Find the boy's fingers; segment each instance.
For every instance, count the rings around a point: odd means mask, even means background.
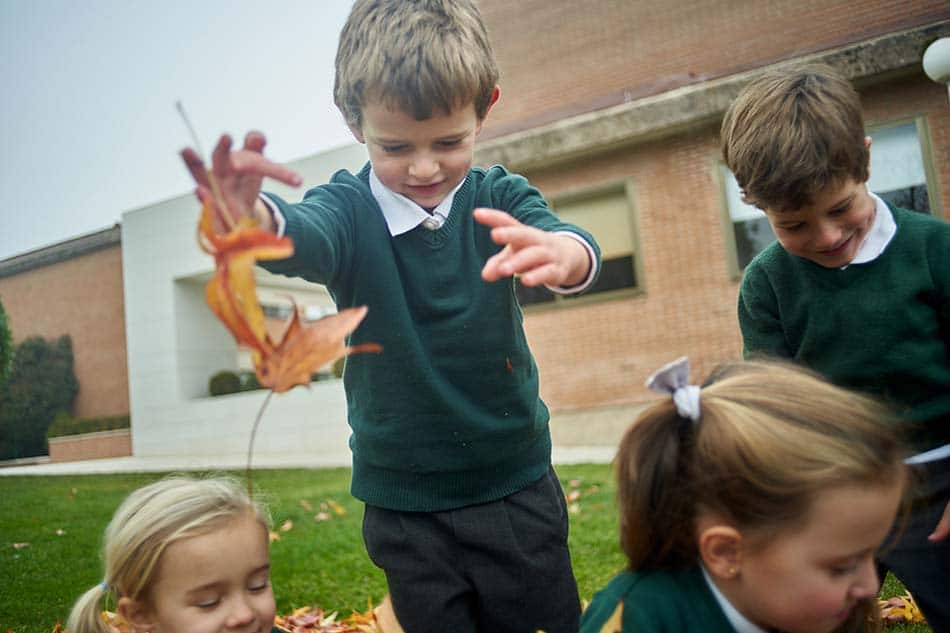
[[[522,224],[510,214],[498,210],[487,208],[476,208],[473,212],[474,218],[480,223],[493,228],[505,226],[514,226]]]
[[[279,164],[271,162],[258,152],[238,152],[233,154],[231,160],[233,168],[238,172],[244,174],[251,174],[258,177],[269,177],[289,185],[298,186],[302,183],[302,178],[295,172]]]
[[[196,184],[207,186],[208,184],[207,171],[202,159],[192,148],[184,148],[180,154],[188,170]]]
[[[260,153],[262,153],[266,143],[266,138],[260,131],[249,131],[245,137],[244,149]]]

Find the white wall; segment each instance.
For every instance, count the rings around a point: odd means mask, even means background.
[[[199,249],[196,238],[199,206],[193,195],[188,194],[122,214],[122,244],[133,455],[140,457],[171,455],[237,456],[246,454],[252,423],[266,391],[256,391],[211,398],[205,396],[209,377],[221,369],[237,368],[237,349],[233,339],[204,304],[204,286],[213,271],[213,259]],[[348,436],[342,381],[312,383],[309,389],[300,387],[272,397],[255,441],[255,454],[313,455],[314,464],[349,464]],[[303,175],[306,184],[298,192],[266,181],[264,187],[290,199],[298,199],[307,188],[326,181],[338,169],[358,170],[366,161],[365,148],[359,144],[328,151],[288,164]],[[310,294],[326,292],[304,282],[261,273],[259,283],[267,284],[268,291]]]

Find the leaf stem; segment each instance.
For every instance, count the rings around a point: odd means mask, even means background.
[[[268,392],[259,409],[253,424],[248,449],[246,471],[247,487],[249,496],[253,497],[252,476],[252,459],[253,449],[256,433],[263,414],[270,400],[274,393],[273,389],[267,391]]]

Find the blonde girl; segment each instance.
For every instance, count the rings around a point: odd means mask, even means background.
[[[751,362],[720,366],[702,388],[688,384],[688,365],[685,358],[663,367],[647,384],[673,395],[646,411],[627,432],[616,456],[621,543],[630,566],[596,594],[582,621],[582,632],[609,631],[739,633],[828,633],[833,631],[876,630],[876,596],[879,585],[873,556],[893,526],[909,483],[904,450],[889,422],[889,413],[876,402],[833,386],[805,370],[782,364]]]
[[[268,519],[264,510],[250,499],[239,483],[223,477],[200,479],[179,476],[167,478],[133,491],[120,505],[105,532],[103,555],[105,571],[103,582],[88,590],[75,604],[66,626],[71,633],[106,633],[109,629],[101,618],[104,598],[114,595],[118,612],[137,632],[164,633],[211,633],[233,630],[271,632],[276,608],[269,578]]]

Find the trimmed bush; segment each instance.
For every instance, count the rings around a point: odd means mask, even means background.
[[[6,314],[1,300],[0,303],[0,387],[6,382],[12,372],[14,356],[15,351],[13,341]]]
[[[259,383],[255,372],[251,371],[246,371],[241,373],[240,380],[241,378],[241,390],[244,391],[258,390],[263,388]]]
[[[62,412],[70,413],[79,386],[73,370],[73,356],[70,336],[63,336],[52,342],[39,337],[28,338],[17,346],[12,373],[8,381],[0,387],[0,459],[20,458],[47,454],[46,433],[56,416]]]
[[[51,438],[97,432],[130,428],[130,419],[129,415],[79,418],[75,418],[66,413],[62,412],[54,420],[47,432],[47,438]]]
[[[242,391],[241,378],[235,371],[224,370],[219,372],[212,376],[209,382],[209,392],[211,396],[216,396],[236,393]]]

